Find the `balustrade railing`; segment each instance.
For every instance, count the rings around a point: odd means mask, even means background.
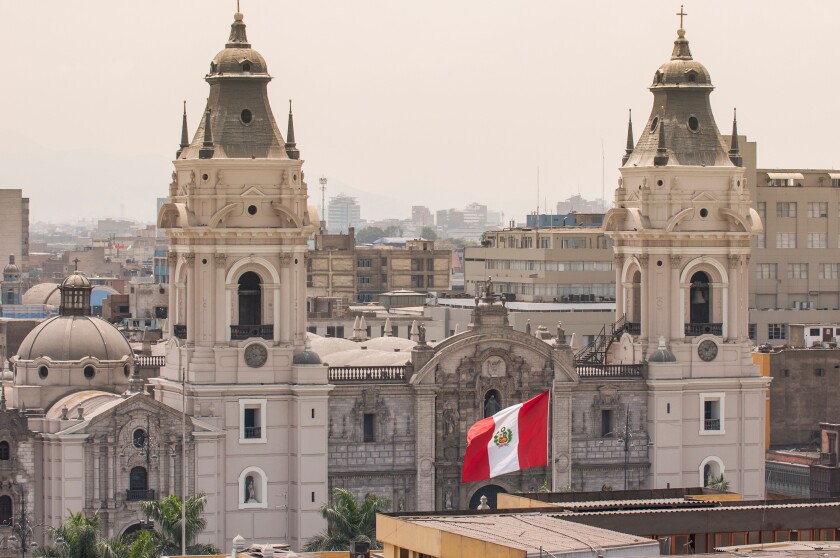
[[[684,336],[698,336],[706,334],[717,335],[722,335],[722,323],[685,323]]]
[[[328,374],[329,381],[337,383],[346,382],[406,382],[406,366],[366,366],[352,367],[349,366],[345,367],[329,367]]]
[[[139,355],[135,357],[135,365],[142,367],[163,367],[165,364],[165,356],[157,356]]]
[[[584,363],[576,365],[576,370],[581,378],[640,378],[643,376],[642,371],[643,364],[612,364]]]
[[[720,419],[704,419],[704,431],[720,431]]]
[[[231,325],[231,340],[245,340],[249,338],[256,337],[268,340],[273,340],[273,324],[263,324],[261,325]]]
[[[244,427],[244,439],[257,439],[261,438],[261,427],[256,426],[254,427]]]
[[[126,501],[134,501],[155,500],[155,491],[148,489],[126,489]]]
[[[640,322],[627,322],[625,325],[625,330],[628,334],[633,335],[640,335],[641,331],[641,326]]]

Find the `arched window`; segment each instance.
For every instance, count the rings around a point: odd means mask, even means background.
[[[260,278],[255,272],[246,272],[240,278],[238,282],[239,320],[239,325],[261,325],[261,283]]]
[[[497,390],[489,390],[484,397],[484,418],[490,417],[500,411],[502,408],[501,396]]]
[[[139,449],[145,447],[146,443],[146,434],[145,430],[137,428],[133,433],[133,443],[134,447]]]
[[[632,276],[632,285],[630,309],[630,317],[629,322],[637,323],[641,323],[641,276],[640,271],[636,270]]]
[[[710,281],[708,275],[704,272],[700,271],[693,274],[691,278],[690,295],[690,323],[695,324],[706,324],[710,323],[710,313],[711,303],[710,298],[711,292],[709,286]]]
[[[6,441],[0,441],[0,461],[5,461],[10,460],[11,455],[10,448],[10,444]]]
[[[141,466],[131,468],[129,480],[129,489],[133,491],[140,490],[144,491],[148,490],[148,476],[146,468]]]
[[[12,500],[9,496],[3,495],[5,496],[0,496],[0,525],[12,525]]]

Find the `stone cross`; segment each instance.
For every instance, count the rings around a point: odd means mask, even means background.
[[[684,8],[682,4],[681,7],[680,12],[674,14],[680,16],[680,29],[683,29],[683,20],[684,16],[688,15],[688,14],[684,12]]]

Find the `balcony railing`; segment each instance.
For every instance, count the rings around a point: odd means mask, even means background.
[[[722,323],[685,323],[684,336],[698,336],[706,334],[722,336]]]
[[[261,427],[257,426],[252,427],[244,427],[244,439],[261,439]]]
[[[720,431],[720,419],[704,419],[704,431]]]
[[[149,368],[159,368],[165,366],[165,356],[161,355],[139,355],[135,357],[135,364],[140,367]]]
[[[184,340],[187,338],[187,326],[184,324],[173,324],[173,333],[174,337]]]
[[[641,329],[639,322],[625,322],[625,330],[628,334],[633,335],[640,335]]]
[[[329,367],[328,374],[329,381],[334,383],[355,382],[385,382],[404,383],[406,378],[405,373],[405,366],[368,366],[348,367]]]
[[[581,363],[576,366],[576,370],[581,378],[639,378],[643,377],[642,370],[643,365],[637,364],[615,364]]]
[[[264,324],[262,325],[231,325],[231,340],[247,340],[245,339],[256,337],[268,340],[273,340],[273,324]]]
[[[820,465],[823,465],[833,467],[837,466],[837,455],[834,453],[820,453]]]
[[[127,489],[126,492],[126,501],[136,501],[155,500],[155,491],[147,489]]]

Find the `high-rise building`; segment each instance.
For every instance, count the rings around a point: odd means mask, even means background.
[[[361,224],[360,207],[355,198],[341,193],[329,200],[327,212],[327,227],[329,232],[333,234],[347,233],[351,227],[358,228]]]
[[[28,269],[29,251],[29,199],[22,197],[22,189],[0,189],[0,257],[4,263],[10,255],[15,256],[16,263],[24,273]]]
[[[412,206],[411,211],[412,211],[412,215],[411,219],[414,224],[420,227],[430,226],[434,226],[434,219],[429,208],[425,206]]]

